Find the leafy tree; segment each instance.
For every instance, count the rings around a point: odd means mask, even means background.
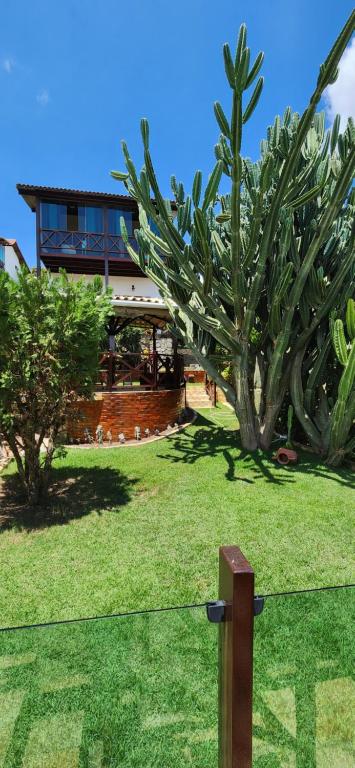
[[[258,102],[263,86],[263,78],[259,77],[248,103],[244,105],[244,95],[256,80],[263,62],[263,54],[259,53],[251,67],[245,25],[241,26],[234,59],[227,43],[223,50],[226,75],[231,91],[232,106],[230,119],[217,101],[213,107],[221,133],[215,152],[217,162],[202,194],[202,172],[196,171],[191,195],[185,196],[183,184],[171,179],[178,214],[174,220],[170,201],[163,198],[155,173],[149,147],[149,127],[145,118],[141,123],[144,152],[144,166],[139,176],[124,141],[123,148],[127,172],[111,172],[139,202],[141,227],[136,232],[139,254],[129,245],[123,220],[121,226],[131,257],[158,286],[184,342],[208,373],[223,389],[239,420],[242,444],[246,449],[269,448],[279,412],[289,387],[296,355],[312,337],[333,308],[342,306],[353,289],[354,203],[351,188],[355,165],[354,125],[350,119],[344,134],[339,133],[339,119],[335,120],[332,131],[325,131],[324,114],[315,113],[324,89],[336,79],[338,63],[353,32],[355,16],[353,12],[320,69],[318,80],[308,106],[301,118],[288,107],[281,119],[278,115],[261,144],[261,157],[256,163],[241,156],[242,133]],[[217,343],[229,354],[233,386],[222,377],[214,356]],[[223,174],[231,188],[227,195],[217,194]],[[254,383],[257,376],[261,381],[261,401],[256,401]]]
[[[122,351],[127,352],[138,354],[141,350],[142,339],[144,335],[144,330],[141,328],[132,325],[128,325],[120,331],[116,336],[116,345],[118,352]]]
[[[0,436],[8,442],[16,460],[20,480],[31,504],[39,504],[47,489],[58,434],[64,427],[68,413],[79,398],[91,398],[97,373],[100,342],[105,332],[105,323],[111,307],[108,293],[102,293],[102,282],[98,277],[89,284],[71,282],[64,272],[55,278],[45,271],[39,276],[24,270],[19,273],[18,283],[5,274],[0,274]]]

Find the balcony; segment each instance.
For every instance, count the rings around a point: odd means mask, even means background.
[[[54,272],[63,267],[69,273],[94,275],[95,274],[105,275],[105,263],[107,260],[109,275],[117,275],[136,276],[142,274],[140,269],[131,259],[121,235],[116,235],[78,231],[72,231],[53,229],[39,229],[39,254],[42,261],[48,269]],[[136,251],[137,245],[135,238],[131,236],[128,241]]]
[[[130,243],[135,250],[137,246],[133,233],[135,223],[138,223],[136,211],[127,209],[104,206],[83,205],[72,201],[68,203],[41,201],[37,241],[39,256],[47,268],[56,271],[60,268],[65,268],[68,272],[80,274],[114,274],[131,276],[141,274],[140,270],[131,260],[121,234],[121,217],[124,217],[129,236]]]
[[[76,256],[100,258],[104,258],[107,251],[108,258],[130,259],[126,246],[121,235],[115,235],[100,233],[96,233],[50,229],[40,229],[40,250],[41,256],[48,254],[70,256]],[[135,250],[138,248],[134,237],[129,237],[130,243]]]

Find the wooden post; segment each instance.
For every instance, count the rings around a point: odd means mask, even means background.
[[[153,367],[152,365],[153,371],[152,369],[153,377],[153,389],[156,390],[158,386],[158,355],[156,351],[153,351],[152,355],[153,361],[152,359]]]
[[[219,599],[225,601],[224,618],[219,627],[219,768],[252,768],[252,680],[253,646],[254,592],[254,571],[237,546],[220,547],[219,564]]]
[[[41,245],[40,241],[41,237],[41,233],[40,210],[40,200],[36,197],[36,273],[38,278],[41,273],[41,259],[40,257]]]
[[[108,211],[107,207],[103,207],[103,213],[104,235],[104,276],[105,274],[104,284],[106,290],[109,286],[109,265],[108,242]]]
[[[107,382],[108,386],[107,387],[109,391],[113,391],[112,390],[114,383],[114,360],[113,353],[110,351],[108,354],[108,375]]]

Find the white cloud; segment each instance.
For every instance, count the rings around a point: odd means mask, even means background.
[[[6,57],[2,62],[2,67],[4,71],[8,74],[11,74],[13,70],[15,65],[15,60],[10,57]]]
[[[48,104],[50,99],[48,90],[46,89],[41,89],[38,93],[36,97],[36,100],[38,104],[43,107],[47,105]]]
[[[352,116],[355,120],[355,36],[352,41],[345,51],[339,63],[339,73],[336,82],[328,87],[324,93],[327,115],[330,121],[332,122],[337,113],[341,116],[341,129],[345,128],[348,116]]]

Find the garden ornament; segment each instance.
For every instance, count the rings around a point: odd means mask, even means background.
[[[134,431],[136,440],[140,440],[141,438],[141,430],[139,426],[136,426]]]
[[[99,424],[96,429],[96,440],[99,445],[102,445],[103,443],[103,429],[102,425]]]
[[[289,464],[293,464],[297,463],[298,459],[298,455],[296,451],[285,447],[280,447],[273,456],[273,460],[275,460],[281,465],[285,466]]]
[[[93,438],[89,429],[85,427],[84,432],[84,442],[91,444],[93,442]]]
[[[125,437],[124,433],[119,433],[118,437],[119,441],[120,444],[124,444],[125,442]]]

